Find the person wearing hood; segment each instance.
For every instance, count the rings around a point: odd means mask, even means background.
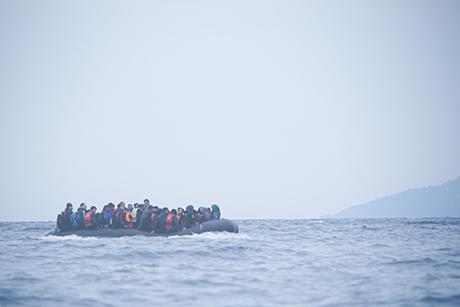
[[[183,221],[183,228],[185,229],[193,227],[197,225],[197,217],[196,212],[192,205],[188,205],[184,214],[182,219]]]
[[[98,225],[103,228],[107,226],[106,221],[104,214],[108,209],[108,206],[106,205],[104,205],[102,210],[101,211],[98,215]]]
[[[62,213],[58,215],[57,222],[57,227],[62,231],[67,231],[72,230],[72,227],[71,216],[73,212],[73,206],[70,202],[66,204],[66,207]]]
[[[117,208],[114,212],[112,219],[112,222],[113,228],[123,228],[125,225],[125,218],[124,220],[125,214],[125,204],[122,200],[117,206]]]
[[[214,219],[216,220],[220,219],[221,215],[219,206],[217,204],[213,204],[211,207],[211,213],[213,221]]]
[[[211,209],[209,207],[205,207],[203,213],[204,221],[208,221],[212,220],[212,216]]]

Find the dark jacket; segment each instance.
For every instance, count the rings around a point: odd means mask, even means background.
[[[167,213],[166,211],[163,211],[157,215],[156,220],[155,231],[160,233],[164,233],[165,231],[165,220]]]
[[[196,226],[197,220],[196,212],[194,211],[186,211],[183,215],[182,219],[182,223],[184,228],[190,228]]]
[[[114,211],[112,219],[112,224],[113,228],[123,228],[125,224],[124,215],[124,210],[118,208]]]
[[[142,214],[142,216],[139,222],[138,229],[144,231],[151,231],[152,223],[151,217],[152,209],[145,209],[145,210]]]
[[[65,209],[60,215],[60,217],[58,217],[58,228],[63,231],[73,230],[72,229],[72,225],[70,217],[73,212],[72,213],[72,210]]]
[[[82,208],[78,208],[77,212],[79,216],[78,219],[79,228],[81,229],[85,229],[85,219],[86,209]]]

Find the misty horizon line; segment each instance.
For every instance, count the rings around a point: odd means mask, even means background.
[[[460,175],[457,175],[455,178],[447,180],[441,183],[422,186],[414,187],[403,190],[390,194],[382,196],[378,196],[372,199],[357,204],[347,205],[341,210],[337,212],[325,214],[318,217],[283,217],[277,218],[255,217],[248,218],[246,217],[233,217],[235,216],[225,217],[237,220],[309,220],[342,219],[352,219],[356,220],[369,219],[422,219],[426,218],[431,219],[456,218],[460,218],[460,216],[437,216],[415,217],[385,217],[363,218],[356,218],[344,217],[346,218],[334,217],[334,216],[345,210],[355,206],[359,206],[370,202],[394,196],[400,193],[423,189],[438,187],[453,182],[460,179]],[[3,220],[0,218],[0,223],[6,223],[10,222],[19,223],[50,222],[55,222],[52,220],[43,219],[31,220]],[[119,202],[124,202],[128,204],[134,203],[136,202],[128,202],[123,200]],[[74,206],[77,206],[82,203],[88,204],[85,202],[81,202],[79,203],[75,203]],[[57,209],[56,215],[60,213],[62,209]],[[165,207],[170,207],[168,206],[162,206]]]

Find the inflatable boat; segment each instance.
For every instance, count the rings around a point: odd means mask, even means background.
[[[163,237],[172,236],[180,236],[198,234],[208,232],[224,232],[239,233],[239,226],[233,221],[225,219],[207,221],[200,225],[184,230],[172,233],[153,233],[146,231],[141,231],[137,229],[119,228],[121,229],[104,228],[89,230],[80,230],[64,231],[56,230],[46,234],[49,236],[64,236],[75,235],[85,237],[111,237],[134,236],[138,235]]]

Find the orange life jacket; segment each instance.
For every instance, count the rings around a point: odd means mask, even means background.
[[[133,228],[133,220],[132,215],[130,211],[129,211],[125,213],[125,220],[128,224],[128,228]]]
[[[86,226],[89,227],[87,226],[92,226],[91,220],[92,214],[91,210],[90,212],[89,210],[85,215],[84,219],[85,221]]]

